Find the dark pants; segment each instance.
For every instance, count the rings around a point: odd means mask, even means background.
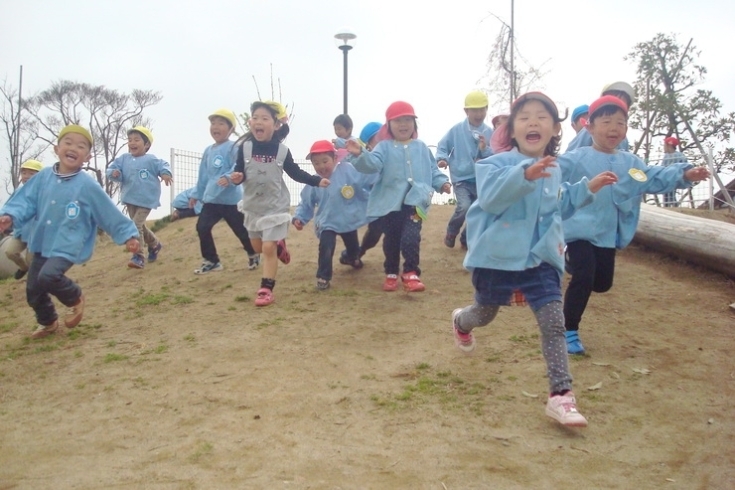
[[[403,205],[401,210],[392,212],[382,217],[384,234],[383,243],[383,249],[385,257],[384,266],[385,274],[399,274],[400,260],[402,254],[404,259],[403,272],[414,272],[420,276],[419,262],[422,221],[416,215],[414,206]]]
[[[567,331],[577,331],[592,291],[600,293],[608,291],[613,285],[616,249],[598,247],[584,240],[567,243],[567,270],[571,275],[571,279],[565,294],[563,311],[565,319],[565,327]]]
[[[477,198],[477,190],[475,182],[459,181],[454,186],[453,190],[455,195],[456,203],[455,210],[447,225],[447,234],[452,236],[460,235],[460,242],[461,244],[466,246],[467,242],[466,235],[467,231],[466,226],[462,230],[462,225],[464,224],[467,212],[470,206]]]
[[[360,249],[357,231],[353,231],[344,233],[339,233],[329,230],[325,230],[320,233],[318,267],[316,277],[328,281],[332,280],[333,269],[332,265],[336,244],[336,238],[338,234],[342,239],[346,248],[346,254],[351,262],[359,259]]]
[[[366,252],[368,250],[375,247],[378,243],[383,233],[382,218],[379,218],[369,223],[367,229],[362,238],[362,241],[360,247],[360,256],[363,256]]]
[[[34,309],[38,324],[46,326],[53,324],[58,318],[56,310],[50,295],[54,295],[63,304],[70,307],[78,303],[82,293],[81,288],[64,274],[73,266],[73,263],[65,258],[57,257],[46,258],[37,253],[33,257],[27,277],[26,291],[28,304]]]
[[[179,219],[187,218],[196,216],[196,211],[192,208],[175,208],[178,213]]]
[[[244,217],[237,209],[236,205],[232,205],[205,203],[199,216],[196,227],[200,242],[201,255],[205,259],[213,263],[220,262],[212,234],[213,227],[223,218],[237,237],[249,255],[256,255],[249,238],[248,233],[243,223]]]

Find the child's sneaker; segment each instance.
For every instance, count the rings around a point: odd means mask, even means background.
[[[286,264],[290,264],[290,254],[287,249],[285,239],[277,241],[277,254],[278,258],[282,263]]]
[[[204,260],[199,268],[194,270],[194,273],[199,275],[223,270],[223,267],[220,262],[213,263],[212,261]]]
[[[325,290],[329,289],[330,285],[330,281],[328,281],[324,279],[317,279],[316,286],[317,290]]]
[[[404,273],[401,277],[403,283],[403,287],[405,291],[410,292],[423,292],[425,289],[425,285],[420,281],[419,277],[414,271]]]
[[[148,256],[147,258],[148,262],[153,262],[157,260],[158,254],[161,251],[162,247],[162,243],[159,241],[155,247],[151,248],[148,249]]]
[[[254,254],[248,256],[248,270],[253,270],[257,269],[260,264],[260,254]]]
[[[465,333],[459,329],[456,320],[462,309],[457,307],[452,313],[452,327],[455,340],[455,344],[459,349],[465,353],[468,353],[473,351],[475,347],[475,340],[472,332]]]
[[[573,355],[585,355],[585,350],[583,344],[582,344],[577,331],[566,331],[565,334],[568,354]]]
[[[553,396],[548,399],[545,410],[546,415],[552,418],[565,426],[572,427],[586,427],[588,423],[585,417],[578,412],[576,405],[576,400],[573,392],[569,391],[566,394]]]
[[[131,258],[128,264],[128,268],[141,269],[145,268],[145,263],[143,257],[139,255],[136,254]]]
[[[255,302],[255,306],[267,306],[273,303],[275,299],[272,290],[265,288],[260,288],[257,292]]]
[[[46,337],[55,333],[59,325],[57,320],[50,325],[46,326],[39,324],[34,332],[29,336],[33,339],[40,339]]]
[[[456,241],[456,235],[454,235],[447,233],[444,239],[444,245],[450,248],[454,248]]]
[[[63,321],[66,328],[73,328],[77,326],[81,321],[83,315],[85,303],[84,297],[85,296],[81,295],[76,305],[69,307]]]
[[[14,275],[14,279],[19,280],[23,278],[26,275],[28,271],[26,270],[22,270],[18,269],[15,273]]]
[[[387,274],[383,286],[383,291],[396,291],[398,288],[398,276],[395,274]]]

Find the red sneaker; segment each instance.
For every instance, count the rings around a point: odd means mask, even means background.
[[[421,292],[425,290],[425,286],[420,280],[418,276],[414,271],[404,273],[401,277],[403,283],[403,287],[405,291],[410,292]]]
[[[272,290],[265,288],[260,288],[257,292],[255,303],[256,306],[267,306],[273,303],[275,299]]]
[[[387,274],[383,286],[383,291],[396,291],[398,288],[398,276],[395,274]]]
[[[285,264],[289,264],[291,259],[286,244],[285,239],[277,241],[277,254],[278,258],[281,262]]]

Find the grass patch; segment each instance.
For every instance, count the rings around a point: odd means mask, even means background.
[[[175,305],[184,304],[189,304],[194,302],[194,299],[190,297],[186,296],[177,295],[172,299],[171,303]]]
[[[243,296],[236,296],[234,300],[237,302],[246,302],[250,301],[250,297],[245,295],[241,295]]]
[[[123,361],[128,359],[128,356],[120,354],[113,353],[109,353],[107,354],[106,354],[103,360],[104,363],[109,363],[114,362]]]
[[[141,307],[146,306],[156,306],[160,304],[169,298],[168,294],[164,292],[158,293],[151,293],[143,295],[136,301],[136,305]]]
[[[6,333],[10,332],[16,328],[19,324],[18,322],[8,322],[0,324],[0,333]]]
[[[209,454],[213,451],[213,445],[207,442],[204,442],[199,445],[196,450],[193,454],[188,457],[189,461],[193,462],[197,462],[205,456]]]
[[[152,225],[150,229],[153,233],[160,231],[171,223],[171,216],[169,215],[155,221],[153,225]]]

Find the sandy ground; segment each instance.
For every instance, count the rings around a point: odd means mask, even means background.
[[[336,264],[331,290],[315,291],[317,243],[311,228],[289,233],[292,263],[279,269],[275,305],[260,310],[252,304],[261,271],[247,271],[246,257],[223,222],[214,229],[225,271],[200,277],[191,272],[200,262],[193,218],[173,223],[158,233],[165,245],[158,262],[141,271],[126,269],[128,255],[118,246],[102,239],[91,262],[68,273],[84,287],[88,306],[80,327],[37,342],[27,338],[35,324],[25,301],[25,283],[7,279],[0,286],[0,489],[208,489],[212,488],[355,489],[595,488],[600,489],[735,489],[735,315],[727,306],[735,301],[734,284],[722,276],[634,246],[619,254],[614,290],[592,298],[580,332],[590,355],[571,359],[579,408],[591,421],[588,429],[564,429],[543,414],[547,383],[535,319],[528,308],[503,308],[495,322],[476,332],[478,347],[472,356],[462,355],[454,346],[450,330],[450,311],[473,301],[470,277],[461,267],[463,252],[442,246],[443,230],[453,207],[434,206],[423,230],[422,261],[426,293],[382,292],[382,251],[370,250],[360,272]]]

